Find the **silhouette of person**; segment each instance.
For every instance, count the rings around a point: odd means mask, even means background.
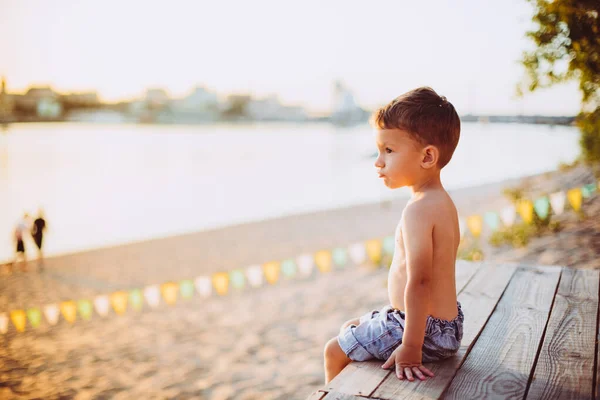
[[[44,214],[42,209],[39,209],[37,217],[34,221],[32,227],[31,234],[38,249],[38,265],[40,270],[44,269],[43,268],[43,261],[44,261],[42,248],[43,244],[44,231],[46,228],[46,222],[44,218]]]
[[[29,231],[28,226],[28,222],[29,216],[26,212],[21,220],[19,220],[15,228],[14,233],[14,238],[16,245],[16,251],[14,263],[16,265],[20,258],[22,261],[21,268],[24,272],[26,269],[27,261],[25,249],[24,238],[25,233]]]

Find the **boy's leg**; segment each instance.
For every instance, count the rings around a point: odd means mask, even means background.
[[[347,321],[343,324],[342,325],[340,329],[340,332],[344,330],[347,327],[353,325],[358,326],[360,323],[360,318],[356,318]]]
[[[328,341],[325,347],[324,353],[325,379],[325,383],[327,384],[345,368],[351,361],[344,352],[341,348],[338,341],[336,336]]]

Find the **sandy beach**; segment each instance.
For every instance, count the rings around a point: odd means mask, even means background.
[[[302,399],[323,384],[322,350],[326,340],[335,336],[342,322],[386,304],[386,268],[350,265],[344,269],[300,279],[283,280],[273,286],[240,290],[223,297],[202,298],[197,296],[172,306],[162,305],[156,309],[94,318],[70,325],[64,321],[53,327],[43,323],[39,328],[19,334],[12,329],[0,337],[0,399],[135,399]],[[392,234],[406,200],[396,200],[386,204],[371,204],[294,216],[46,259],[46,269],[39,274],[32,263],[28,272],[7,273],[5,267],[0,275],[0,312],[69,300],[76,300],[171,280],[175,281],[287,258]],[[583,208],[588,217],[580,222],[572,211],[560,216],[561,231],[535,239],[525,248],[483,246],[486,260],[576,266],[582,268],[600,268],[600,223],[591,216],[600,214],[600,195],[584,200]],[[463,216],[498,209],[510,203],[501,190],[519,184],[521,179],[450,192]],[[589,170],[577,168],[567,172],[539,175],[526,181],[532,196],[596,181]]]

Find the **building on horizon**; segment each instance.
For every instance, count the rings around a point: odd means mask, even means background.
[[[1,81],[0,94],[0,123],[11,122],[14,118],[14,114],[15,102],[13,96],[8,93],[7,90],[6,78],[4,76]]]

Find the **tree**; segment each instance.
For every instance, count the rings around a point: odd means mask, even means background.
[[[577,120],[581,133],[580,141],[583,159],[588,163],[600,162],[600,0],[526,0],[535,6],[535,14],[532,19],[537,24],[537,30],[528,32],[527,36],[531,38],[536,45],[536,49],[524,53],[521,61],[527,72],[528,78],[518,90],[522,93],[524,88],[530,91],[551,86],[558,83],[574,80],[579,80],[579,88],[582,94],[582,108]]]

